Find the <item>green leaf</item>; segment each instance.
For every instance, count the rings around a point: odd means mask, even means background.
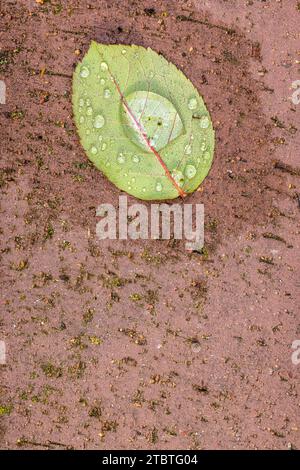
[[[76,68],[73,79],[73,111],[81,143],[89,158],[117,187],[138,198],[146,200],[172,199],[195,191],[206,176],[212,163],[214,147],[214,133],[210,117],[202,98],[191,82],[176,67],[154,51],[139,46],[105,45],[92,42],[88,51]]]

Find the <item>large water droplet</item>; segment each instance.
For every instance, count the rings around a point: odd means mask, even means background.
[[[188,108],[191,110],[195,110],[197,107],[197,102],[196,98],[191,98],[188,102]]]
[[[162,184],[159,182],[157,182],[156,185],[155,189],[157,190],[155,191],[161,192],[162,190]]]
[[[87,78],[90,74],[89,68],[86,66],[82,66],[80,72],[80,76],[83,78]]]
[[[200,121],[200,127],[204,129],[208,128],[210,123],[209,118],[207,116],[203,116]]]
[[[101,62],[100,67],[102,71],[106,71],[108,70],[108,66],[106,62]]]
[[[110,98],[111,94],[111,91],[109,89],[105,89],[103,93],[104,98]]]
[[[124,155],[125,154],[120,153],[117,157],[117,162],[120,164],[124,164],[126,159]]]
[[[97,154],[98,150],[96,146],[92,146],[90,150],[93,155]]]
[[[105,123],[105,120],[103,116],[99,114],[100,115],[96,115],[94,119],[94,124],[93,124],[96,129],[99,129],[103,127]]]
[[[185,169],[185,174],[188,179],[192,179],[196,174],[196,168],[192,165],[187,165]]]
[[[133,155],[132,160],[134,163],[139,163],[140,159],[139,156],[135,155]]]
[[[93,114],[93,108],[92,107],[88,107],[86,111],[86,113],[89,117],[90,116]]]

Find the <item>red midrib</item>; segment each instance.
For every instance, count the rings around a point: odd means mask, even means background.
[[[181,197],[188,196],[177,183],[171,174],[165,163],[160,155],[157,151],[152,145],[145,131],[139,121],[135,117],[128,104],[120,88],[118,83],[113,75],[109,69],[107,69],[117,90],[120,96],[122,103],[130,117],[138,129],[147,146],[156,157],[159,162],[163,168],[166,175],[178,192]]]

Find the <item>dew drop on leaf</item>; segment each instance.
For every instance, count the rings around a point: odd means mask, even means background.
[[[175,169],[172,173],[172,176],[176,182],[179,186],[182,186],[184,182],[184,177],[183,173],[179,170]]]
[[[184,153],[188,155],[190,155],[192,152],[192,148],[190,144],[187,144],[184,149]]]
[[[203,116],[200,121],[200,127],[204,129],[208,128],[210,123],[209,118],[207,116]]]
[[[91,152],[93,155],[97,154],[98,150],[97,147],[93,146],[91,148]]]
[[[101,147],[101,150],[104,151],[106,149],[107,145],[104,141]]]
[[[85,120],[83,116],[81,116],[79,120],[79,121],[81,124],[84,123]]]
[[[110,98],[111,94],[111,91],[109,89],[105,89],[103,93],[104,98]]]
[[[125,160],[125,156],[121,153],[117,156],[117,162],[120,164],[124,164],[126,159]]]
[[[108,70],[108,66],[106,62],[101,62],[100,67],[102,71],[106,71]]]
[[[94,119],[94,124],[93,124],[96,129],[99,129],[103,127],[105,123],[105,120],[103,116],[99,114],[100,115],[96,115]]]
[[[79,106],[83,107],[84,105],[84,100],[85,99],[81,98],[79,100]]]
[[[93,114],[93,108],[92,107],[88,107],[86,111],[86,113],[89,117],[90,116]]]
[[[187,165],[185,169],[185,174],[188,179],[193,179],[196,174],[197,170],[196,169],[193,165]]]
[[[197,102],[196,98],[190,98],[188,102],[188,108],[191,110],[195,110],[197,107]]]
[[[80,76],[83,78],[87,78],[90,74],[89,68],[86,66],[82,66],[81,70],[80,71]]]
[[[133,163],[139,163],[140,159],[138,155],[133,155],[132,159]]]
[[[155,189],[157,190],[155,191],[161,192],[162,190],[162,184],[159,182],[157,182],[156,185]]]
[[[103,78],[100,79],[100,84],[103,85],[105,84],[105,79]]]

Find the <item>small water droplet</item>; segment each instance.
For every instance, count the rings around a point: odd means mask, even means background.
[[[105,84],[105,79],[103,78],[100,79],[100,84],[103,85]]]
[[[80,76],[83,78],[87,78],[90,74],[89,68],[85,66],[82,66],[80,72]]]
[[[206,161],[210,159],[210,152],[206,151],[203,156],[204,161]]]
[[[92,146],[90,150],[93,155],[97,154],[98,150],[96,146]]]
[[[80,123],[82,124],[84,121],[85,120],[83,116],[81,116],[79,120]]]
[[[196,98],[191,98],[188,102],[188,108],[191,110],[195,110],[197,107],[197,102]]]
[[[121,53],[124,55],[125,53],[126,55],[126,49],[122,49]]]
[[[100,134],[98,137],[99,142],[102,142],[103,138],[102,134],[101,136]]]
[[[110,98],[111,94],[111,91],[109,89],[105,89],[103,93],[104,98]]]
[[[124,173],[124,177],[127,177],[129,175],[126,173]]]
[[[86,135],[90,135],[90,130],[88,128],[86,131]]]
[[[131,190],[132,189],[131,186],[128,186],[128,190]]]
[[[183,173],[179,170],[173,170],[172,175],[172,176],[176,183],[180,186],[182,186],[184,182],[184,177]]]
[[[89,98],[87,98],[86,101],[86,105],[89,106],[90,106],[91,102]]]
[[[150,79],[153,78],[154,74],[153,71],[150,71],[148,75]]]
[[[84,106],[84,100],[85,99],[81,98],[79,100],[79,106],[82,106],[80,107]]]
[[[184,153],[188,155],[190,155],[192,152],[192,148],[190,144],[187,144],[184,149]]]
[[[156,191],[161,192],[162,190],[162,184],[159,182],[156,183],[156,189],[155,187]]]
[[[101,147],[101,150],[104,151],[106,149],[107,145],[104,141]]]
[[[206,148],[206,143],[204,140],[201,144],[201,147],[200,147],[203,152]]]
[[[86,113],[89,117],[90,116],[93,114],[93,108],[92,107],[88,107],[86,111]]]
[[[100,115],[96,115],[94,119],[94,124],[93,124],[96,129],[99,129],[103,127],[105,123],[105,120],[103,116],[99,114]]]
[[[196,174],[196,168],[192,165],[187,165],[185,169],[185,174],[188,179],[192,179]]]
[[[133,184],[136,180],[134,176],[131,180],[131,181]]]
[[[209,118],[207,116],[203,116],[200,121],[200,127],[204,129],[208,128],[210,123]]]
[[[106,62],[101,62],[100,67],[102,71],[106,71],[108,70],[108,66]]]
[[[141,189],[143,190],[141,191],[146,192],[146,188],[145,187]]]
[[[120,164],[124,164],[126,159],[124,155],[121,153],[117,156],[117,162]]]
[[[132,160],[134,163],[139,163],[140,159],[139,156],[135,155],[133,155]]]

